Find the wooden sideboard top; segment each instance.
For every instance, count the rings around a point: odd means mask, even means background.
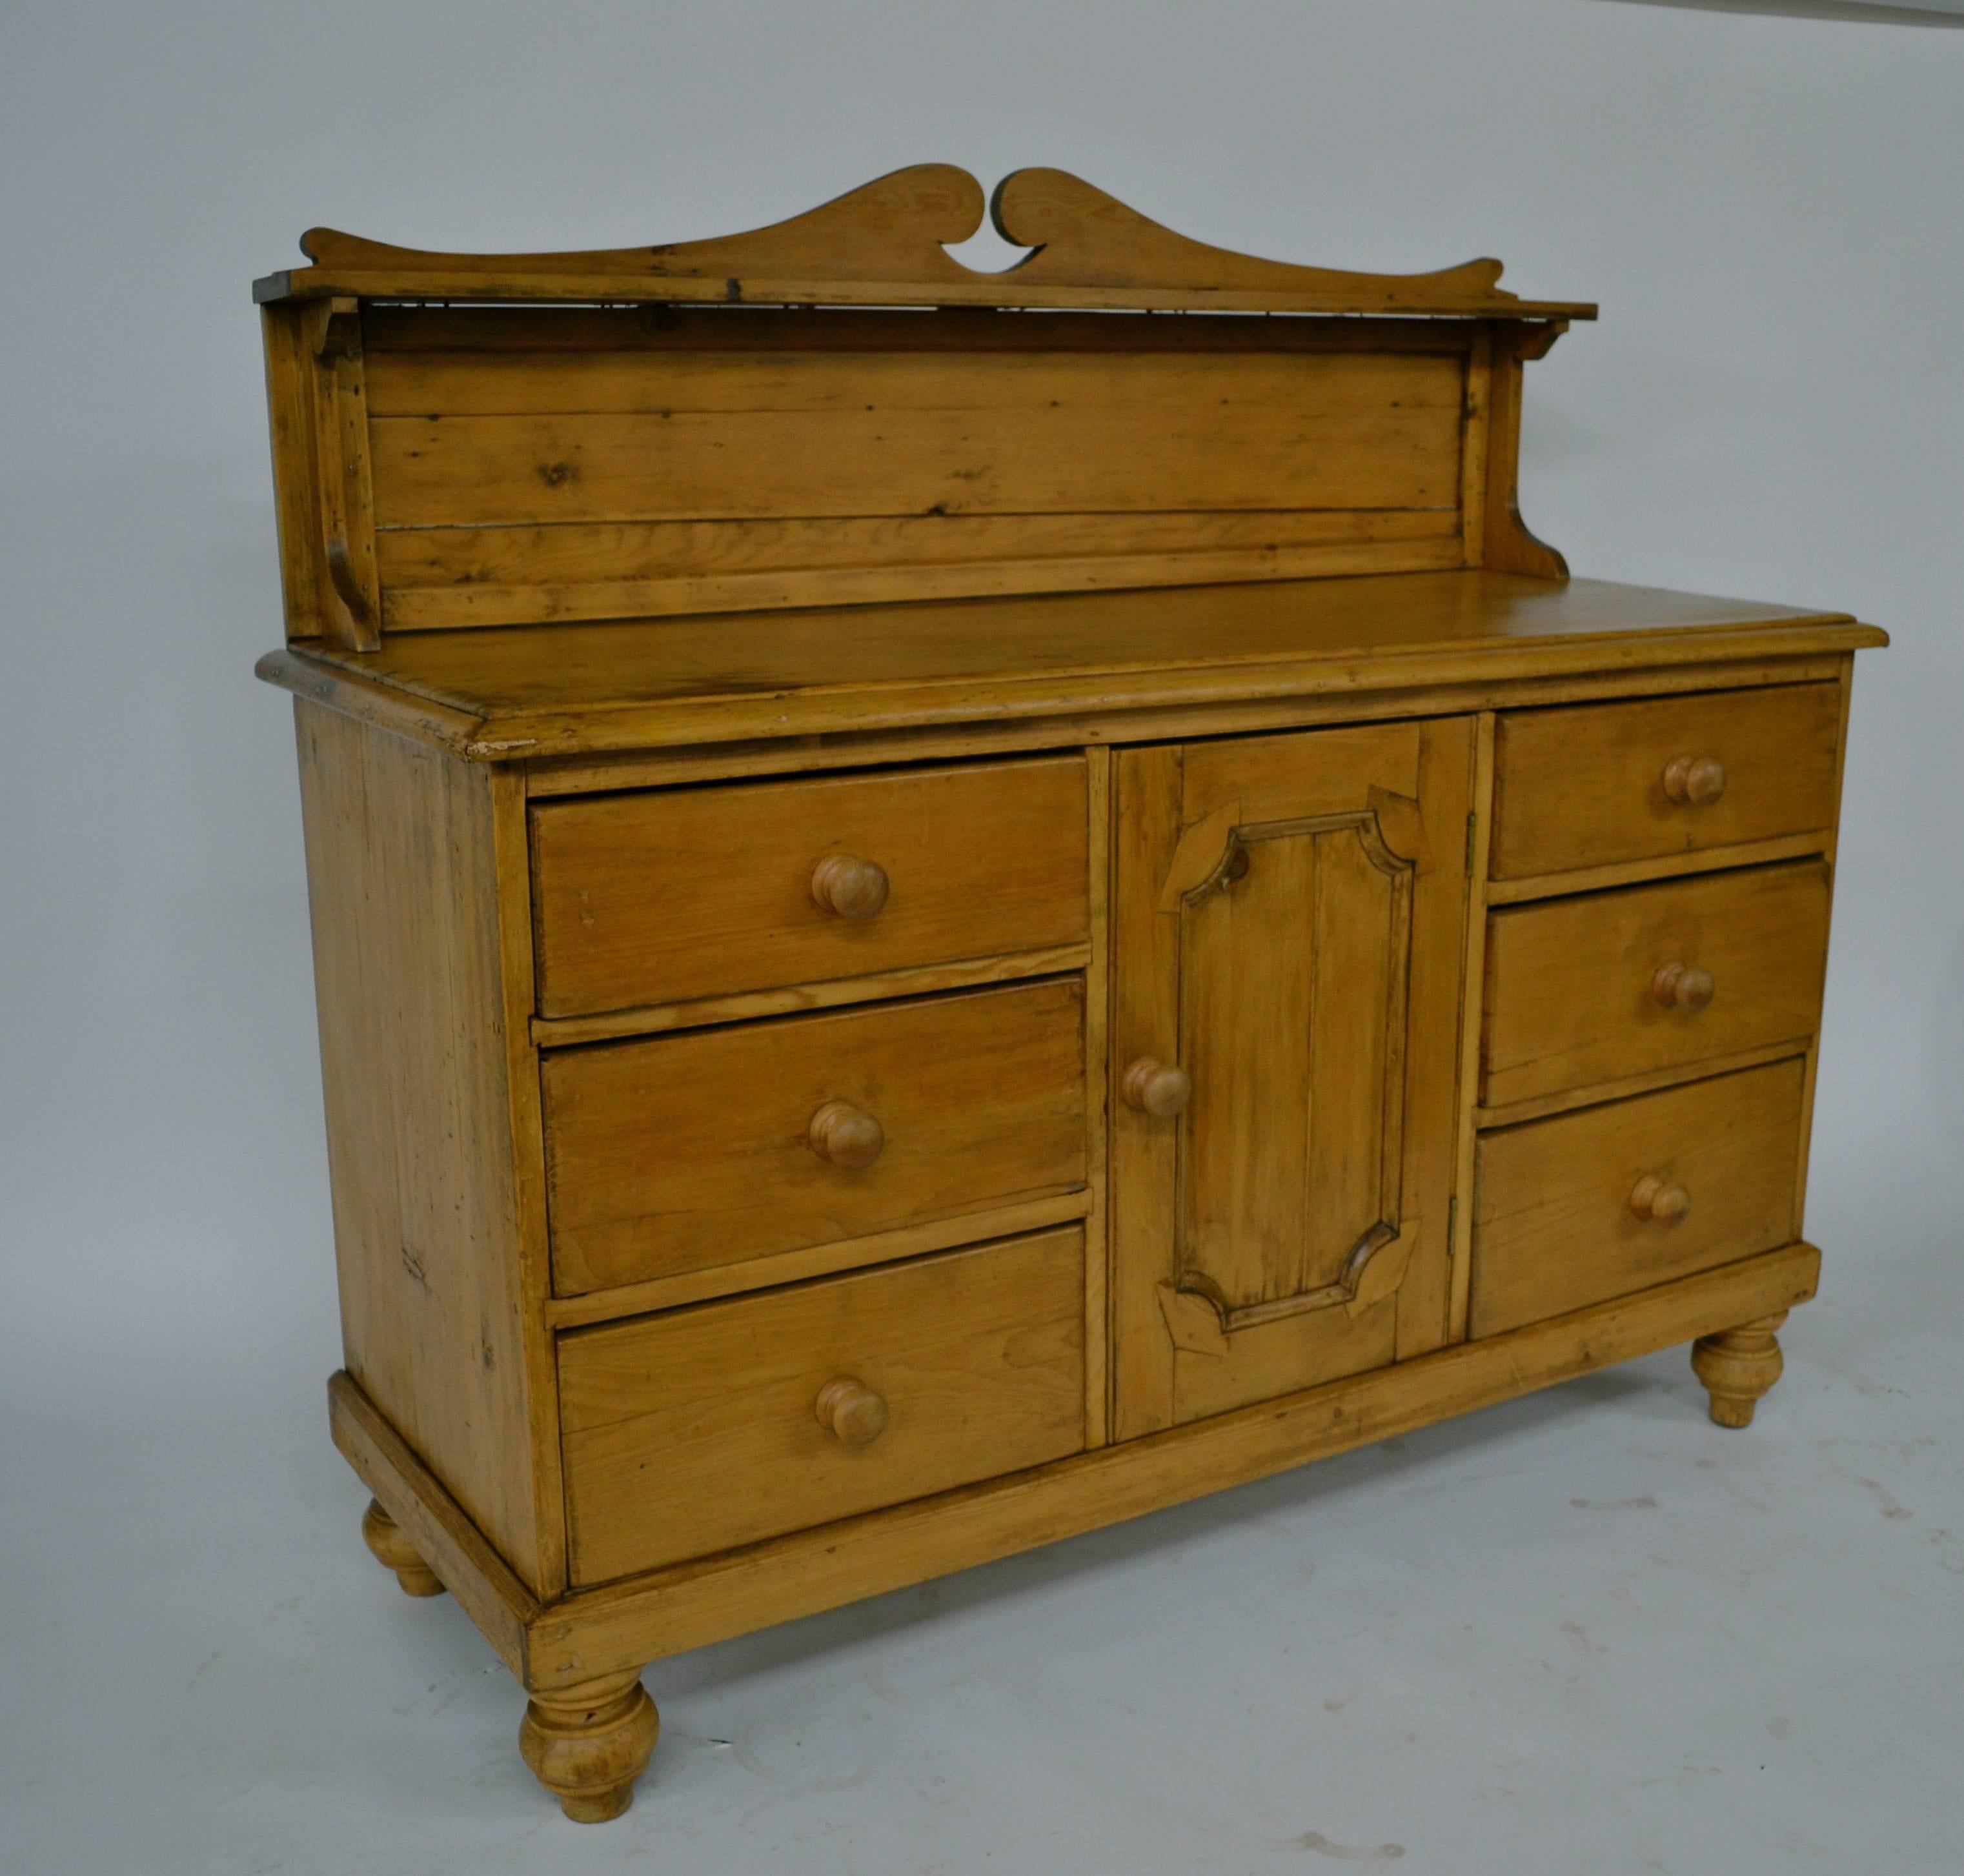
[[[376,652],[346,652],[315,642],[269,654],[258,668],[267,681],[483,761],[586,755],[761,739],[1096,715],[1265,697],[1414,690],[1431,686],[1832,653],[1887,643],[1886,634],[1846,614],[1603,582],[1462,570],[1327,579],[390,634]]]

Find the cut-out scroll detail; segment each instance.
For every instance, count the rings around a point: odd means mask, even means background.
[[[431,252],[380,243],[322,227],[308,230],[300,245],[315,265],[267,277],[254,290],[262,301],[342,295],[393,300],[533,300],[952,306],[1426,314],[1556,320],[1594,316],[1592,305],[1523,301],[1497,286],[1500,263],[1484,259],[1436,273],[1393,276],[1302,267],[1234,253],[1177,235],[1081,179],[1053,168],[1018,170],[998,186],[992,207],[996,226],[1008,240],[1035,250],[1000,274],[971,270],[946,252],[980,231],[984,197],[976,178],[956,166],[927,163],[894,172],[802,214],[748,232],[688,242],[589,252],[492,255]]]

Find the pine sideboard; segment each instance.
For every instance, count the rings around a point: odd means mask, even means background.
[[[1102,1525],[1687,1340],[1718,1424],[1742,1428],[1781,1370],[1775,1330],[1817,1282],[1802,1214],[1853,653],[1885,638],[1847,614],[1579,579],[1522,524],[1515,495],[1523,367],[1593,306],[1516,298],[1488,260],[1420,276],[1374,276],[1260,261],[1184,239],[1060,171],[1016,172],[990,205],[1020,264],[981,274],[949,256],[984,213],[973,177],[926,165],[749,235],[604,252],[483,256],[416,252],[315,229],[305,265],[260,281],[287,642],[258,669],[294,695],[345,1366],[329,1384],[332,1438],[371,1492],[367,1544],[412,1595],[451,1592],[525,1687],[524,1757],[574,1819],[623,1810],[658,1731],[641,1674],[657,1658]]]

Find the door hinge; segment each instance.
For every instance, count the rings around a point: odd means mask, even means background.
[[[1471,877],[1475,870],[1475,863],[1478,820],[1477,813],[1470,812],[1466,819],[1465,854],[1465,871],[1467,877]]]

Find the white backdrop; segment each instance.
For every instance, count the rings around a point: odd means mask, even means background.
[[[460,5],[354,0],[315,8],[194,0],[167,7],[14,0],[0,62],[5,707],[0,938],[9,983],[0,1169],[8,1305],[0,1313],[0,1507],[8,1527],[0,1644],[34,1663],[0,1685],[1,1761],[32,1800],[9,1814],[51,1870],[103,1776],[102,1749],[172,1755],[170,1709],[224,1674],[169,1638],[221,1560],[263,1629],[280,1595],[254,1563],[284,1555],[295,1520],[348,1552],[358,1496],[327,1450],[319,1384],[339,1359],[297,810],[287,701],[250,677],[280,625],[252,275],[297,261],[296,232],[314,222],[415,245],[515,250],[694,238],[770,222],[907,162],[955,161],[985,180],[1033,162],[1073,169],[1171,226],[1219,244],[1308,263],[1405,271],[1499,254],[1516,290],[1602,302],[1529,376],[1523,508],[1579,573],[1849,609],[1891,630],[1895,646],[1861,660],[1853,716],[1809,1223],[1831,1255],[1822,1310],[1888,1294],[1914,1255],[1934,1260],[1964,1198],[1964,900],[1958,853],[1964,783],[1964,34],[1569,0],[927,5]],[[233,1868],[192,1823],[130,1868]],[[150,1677],[159,1716],[117,1732],[104,1709]],[[138,1611],[112,1660],[87,1640],[106,1608]],[[253,1724],[258,1775],[284,1775],[274,1729]],[[221,1711],[199,1752],[239,1750]]]

